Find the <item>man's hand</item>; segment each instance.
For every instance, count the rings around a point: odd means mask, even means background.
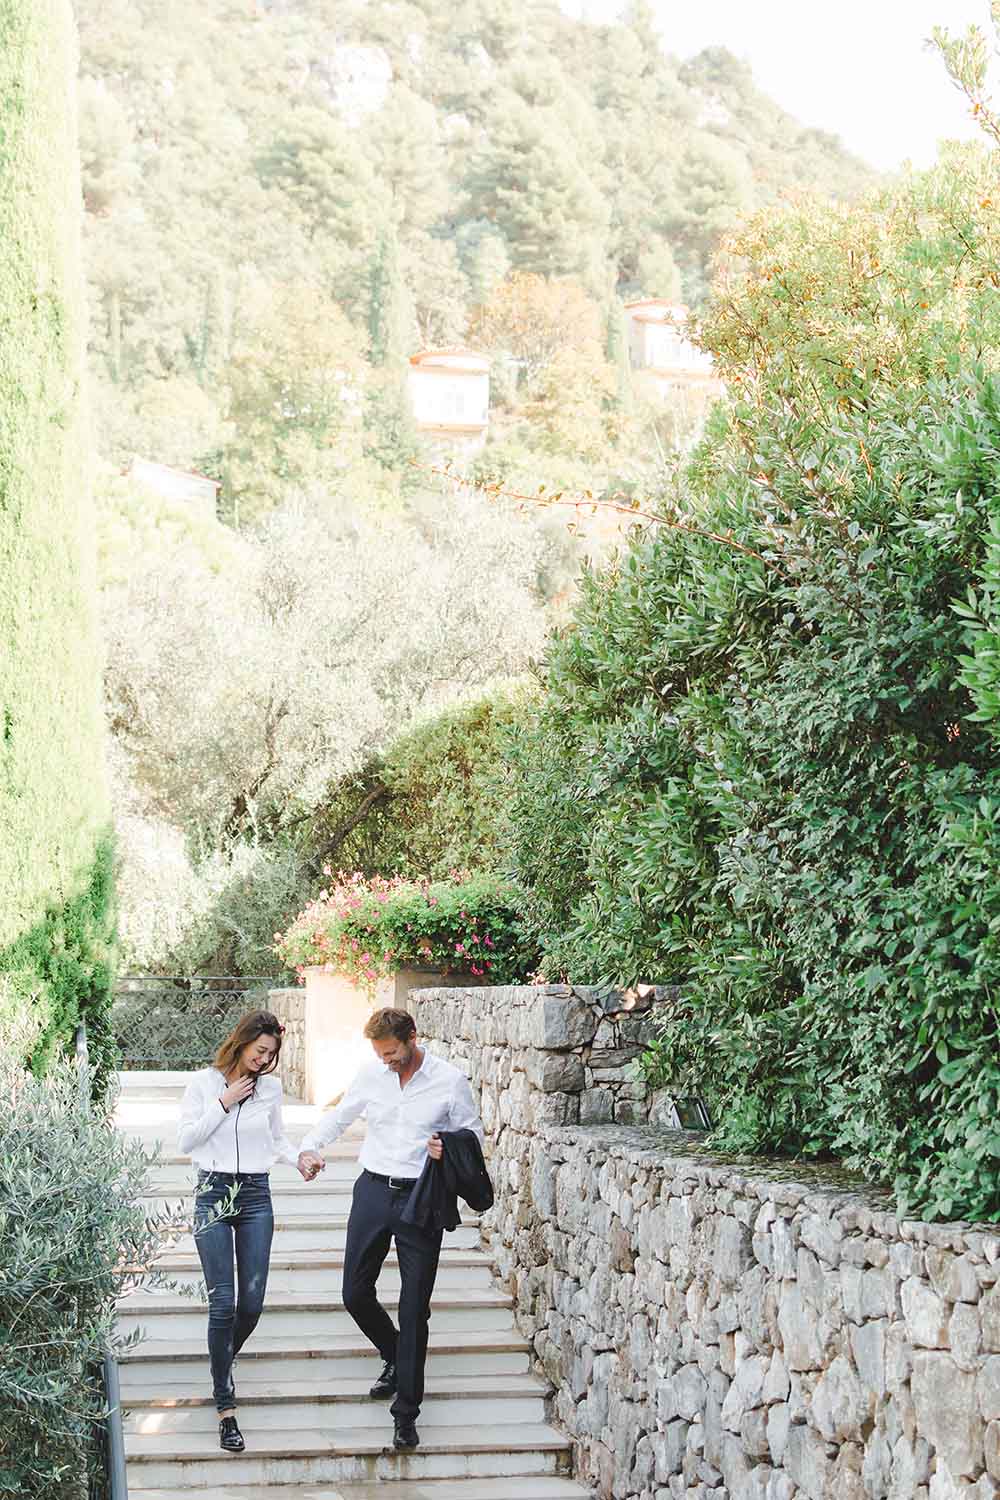
[[[443,1154],[443,1144],[439,1135],[436,1133],[427,1141],[427,1149],[431,1158],[435,1160],[440,1160]]]
[[[325,1162],[319,1154],[313,1151],[304,1150],[299,1154],[297,1162],[298,1169],[306,1182],[311,1182],[325,1167]]]

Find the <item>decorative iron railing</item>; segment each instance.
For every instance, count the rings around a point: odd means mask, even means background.
[[[126,976],[118,981],[112,1009],[112,1024],[120,1052],[120,1067],[129,1070],[188,1070],[201,1068],[210,1062],[220,1041],[249,1009],[268,1007],[268,990],[280,982],[275,976]]]

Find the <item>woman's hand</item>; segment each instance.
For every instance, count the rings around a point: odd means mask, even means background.
[[[220,1096],[220,1100],[227,1110],[244,1101],[253,1091],[256,1081],[251,1075],[243,1075],[228,1086]]]
[[[298,1170],[306,1182],[312,1182],[318,1173],[325,1169],[325,1161],[318,1153],[304,1150],[299,1155],[297,1161]]]
[[[435,1160],[440,1160],[443,1154],[443,1143],[439,1135],[436,1133],[427,1141],[427,1149],[431,1158]]]

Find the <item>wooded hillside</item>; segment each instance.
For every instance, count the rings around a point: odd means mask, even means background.
[[[302,374],[337,359],[346,371],[375,348],[387,254],[399,263],[391,330],[401,352],[465,337],[470,315],[510,269],[575,280],[599,303],[613,291],[700,299],[718,238],[739,214],[793,187],[818,185],[833,195],[849,194],[870,175],[827,134],[801,128],[756,89],[746,66],[719,49],[682,64],[669,55],[642,0],[617,25],[597,27],[569,19],[552,3],[523,0],[256,0],[80,0],[84,164],[94,361],[102,448],[113,457],[139,448],[169,462],[199,463],[239,490],[247,466],[269,461],[293,483],[309,473],[301,458],[320,422],[324,441],[351,450],[350,415],[325,383],[322,401]],[[276,405],[290,413],[277,441],[261,454]]]

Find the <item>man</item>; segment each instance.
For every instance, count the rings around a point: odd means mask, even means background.
[[[443,1233],[403,1222],[402,1215],[412,1189],[429,1156],[439,1161],[444,1150],[438,1131],[473,1130],[482,1146],[484,1131],[467,1080],[458,1068],[420,1047],[413,1018],[405,1011],[388,1008],[374,1012],[364,1029],[378,1060],[360,1071],[336,1108],[325,1113],[303,1141],[297,1165],[309,1181],[323,1168],[322,1147],[338,1138],[352,1121],[365,1112],[368,1121],[347,1231],[343,1285],[344,1306],[381,1355],[385,1366],[370,1392],[373,1397],[393,1396],[394,1447],[411,1450],[420,1443],[415,1423],[423,1396],[430,1305]],[[398,1332],[376,1295],[376,1280],[394,1238],[401,1280]]]

